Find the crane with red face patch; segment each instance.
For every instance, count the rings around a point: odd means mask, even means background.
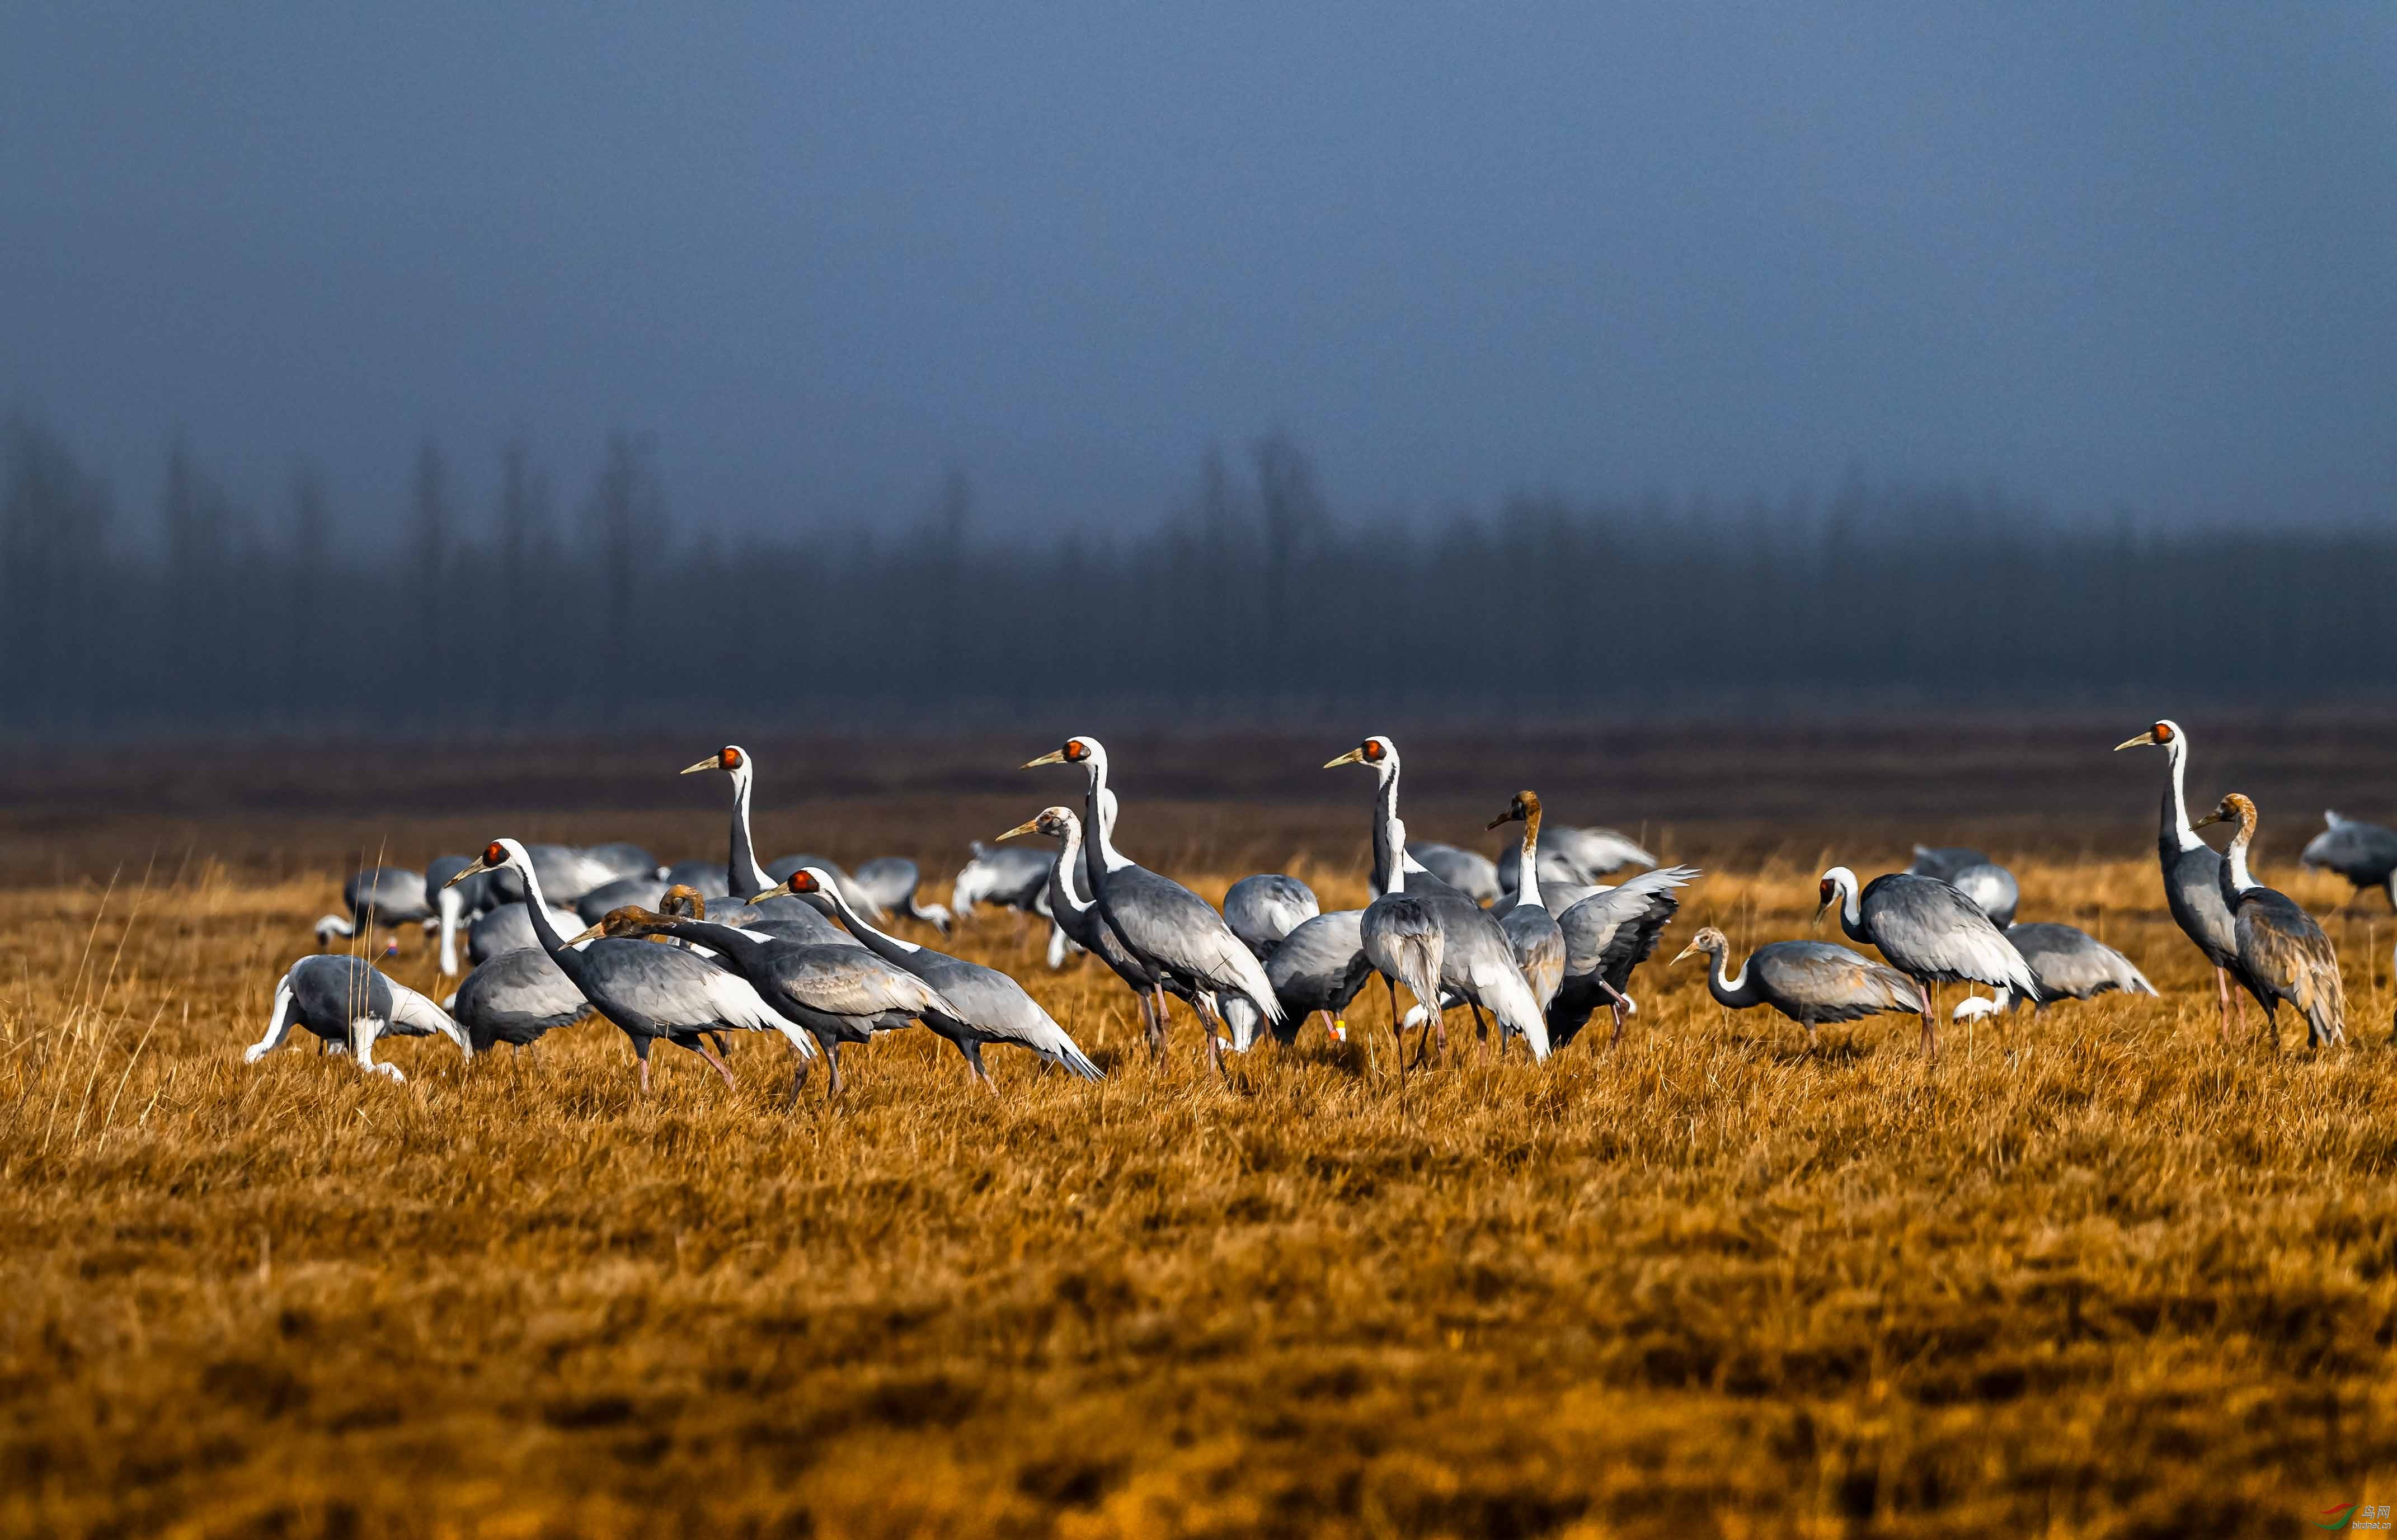
[[[2231,915],[2222,897],[2223,857],[2201,840],[2188,816],[2185,789],[2189,745],[2187,731],[2171,719],[2158,719],[2148,730],[2115,746],[2115,752],[2151,745],[2164,749],[2170,772],[2161,803],[2158,852],[2167,908],[2176,924],[2216,969],[2222,1038],[2230,1040],[2233,1001],[2229,979],[2237,960],[2237,943]],[[2243,1024],[2245,1006],[2243,998],[2237,1007]]]

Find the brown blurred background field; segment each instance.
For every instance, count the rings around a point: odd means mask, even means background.
[[[1162,1070],[1146,1062],[1121,988],[1090,962],[1050,973],[1032,926],[988,913],[954,948],[1015,972],[1111,1073],[1092,1088],[994,1051],[995,1102],[920,1033],[852,1052],[850,1094],[785,1111],[780,1047],[742,1044],[733,1095],[690,1055],[670,1054],[643,1103],[622,1035],[596,1022],[551,1038],[536,1061],[397,1043],[406,1086],[372,1082],[301,1044],[244,1067],[274,986],[359,855],[412,865],[489,837],[641,840],[665,860],[723,849],[723,785],[671,774],[713,743],[633,740],[579,745],[19,745],[1,754],[0,1531],[31,1534],[2289,1534],[2347,1502],[2397,1503],[2397,1131],[2388,903],[2294,867],[2325,805],[2388,822],[2397,723],[2328,718],[2198,727],[2192,799],[2244,789],[2263,805],[2263,873],[2325,918],[2345,963],[2354,1047],[2319,1056],[2219,1039],[2210,976],[2162,911],[2151,851],[2162,756],[2107,753],[2143,721],[1690,726],[1570,735],[1401,734],[1410,832],[1495,850],[1480,825],[1528,783],[1561,821],[1611,824],[1707,872],[1633,988],[1644,1007],[1618,1049],[1587,1036],[1543,1068],[1457,1051],[1400,1089],[1370,994],[1344,1048],[1313,1030],[1211,1082],[1183,1013]],[[2021,877],[2024,917],[2069,919],[2126,951],[2165,991],[1953,1030],[1935,1066],[1897,1017],[1825,1029],[1818,1052],[1778,1017],[1721,1012],[1674,951],[1708,921],[1743,946],[1804,932],[1825,861],[1889,870],[1914,839],[1982,845]],[[1208,893],[1253,870],[1293,871],[1332,907],[1362,903],[1368,780],[1312,769],[1357,735],[1109,736],[1130,851]],[[1078,776],[1011,769],[1056,736],[957,741],[757,740],[761,847],[917,857],[941,897],[965,846],[1078,793]],[[430,991],[430,954],[411,937],[389,971]]]

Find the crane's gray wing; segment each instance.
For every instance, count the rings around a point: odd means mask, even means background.
[[[1261,957],[1266,957],[1294,929],[1320,912],[1316,895],[1304,882],[1283,874],[1260,874],[1242,878],[1231,886],[1223,904],[1223,917],[1236,936]]]
[[[2040,998],[2036,979],[2021,954],[1970,898],[1947,881],[1907,874],[1891,874],[1868,883],[1858,900],[1876,945],[1903,971],[1920,966],[1926,973],[1943,973],[2013,989],[2032,1000]]]
[[[1900,971],[1844,946],[1814,941],[1788,941],[1760,946],[1748,961],[1747,971],[1776,1005],[1792,1014],[1807,1014],[1819,1024],[1841,1022],[1885,1011],[1918,1013],[1923,1004],[1915,984]]]
[[[437,1034],[449,1038],[470,1056],[473,1051],[466,1034],[451,1016],[425,996],[395,981],[387,981],[391,1002],[388,1023],[393,1031],[405,1036],[425,1036]]]
[[[603,939],[591,943],[583,952],[608,998],[668,1027],[699,1027],[718,1024],[734,1029],[780,1031],[788,1036],[795,1028],[770,1008],[747,981],[718,963],[688,949],[638,940]]]
[[[832,1015],[866,1019],[892,1012],[916,1018],[931,1010],[964,1019],[931,984],[891,964],[864,948],[787,944],[775,946],[764,963],[775,984],[799,1004]]]
[[[1283,1013],[1262,963],[1231,931],[1212,907],[1185,888],[1145,868],[1130,865],[1107,873],[1107,910],[1139,933],[1124,938],[1137,950],[1145,951],[1171,969],[1198,980],[1209,989],[1236,989],[1248,996],[1270,1022],[1279,1022]]]
[[[1656,931],[1679,907],[1674,892],[1699,877],[1698,869],[1676,865],[1642,873],[1577,903],[1557,917],[1566,945],[1565,972],[1568,978],[1598,973],[1620,949],[1618,943],[1652,921]]]
[[[2073,926],[2054,922],[2015,925],[2006,931],[2007,938],[2029,965],[2045,999],[2087,998],[2112,990],[2154,996],[2155,988],[2125,956]]]

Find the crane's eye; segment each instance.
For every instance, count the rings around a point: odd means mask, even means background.
[[[792,890],[796,892],[813,892],[818,891],[819,885],[811,874],[804,870],[794,875],[791,880]]]
[[[1088,748],[1078,739],[1067,741],[1065,749],[1065,756],[1069,760],[1079,761],[1086,759],[1089,755]]]
[[[1822,901],[1828,904],[1835,894],[1835,886],[1830,880],[1824,880],[1819,885],[1819,895]]]
[[[730,770],[738,769],[742,762],[742,755],[737,748],[727,746],[719,752],[719,765],[725,770]]]
[[[2158,721],[2152,729],[2152,735],[2156,743],[2160,744],[2169,743],[2173,737],[2173,731],[2169,724]]]
[[[1377,740],[1367,740],[1360,747],[1361,757],[1369,762],[1379,762],[1384,757],[1383,747]]]
[[[503,864],[507,858],[507,852],[502,845],[495,841],[488,845],[483,854],[484,865],[494,867]]]

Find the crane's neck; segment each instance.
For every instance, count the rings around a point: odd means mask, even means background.
[[[1377,779],[1376,799],[1373,826],[1373,886],[1380,892],[1402,891],[1402,871],[1405,864],[1405,828],[1398,810],[1399,769],[1394,765],[1376,766]]]
[[[1083,860],[1083,841],[1079,821],[1069,817],[1065,820],[1059,851],[1053,869],[1054,884],[1059,897],[1071,911],[1078,916],[1087,912],[1093,901],[1077,891],[1074,885],[1076,869]]]
[[[1118,802],[1107,783],[1105,760],[1094,757],[1088,764],[1090,781],[1086,802],[1086,822],[1089,826],[1088,864],[1094,895],[1100,871],[1120,869],[1132,864],[1115,849],[1112,838]]]
[[[1748,962],[1744,960],[1736,975],[1729,971],[1729,952],[1727,948],[1711,954],[1708,976],[1709,992],[1718,1002],[1735,1009],[1745,1009],[1761,1002],[1748,987]]]
[[[1520,852],[1517,891],[1519,907],[1546,910],[1538,877],[1538,839],[1542,817],[1542,810],[1534,806],[1527,814]]]
[[[569,977],[579,979],[583,959],[581,953],[568,946],[551,921],[551,912],[531,863],[528,860],[516,864],[525,890],[528,918],[538,943]]]
[[[730,848],[727,877],[734,897],[746,901],[775,886],[757,860],[751,831],[751,803],[753,773],[745,759],[741,769],[732,773],[734,791],[730,822]]]
[[[2173,834],[2179,850],[2185,851],[2203,847],[2203,842],[2191,825],[2188,815],[2185,790],[2187,754],[2185,736],[2176,732],[2166,746],[2170,770],[2170,797],[2169,815]]]
[[[2242,820],[2225,852],[2226,880],[2232,891],[2243,892],[2260,886],[2252,876],[2248,863],[2248,853],[2256,827],[2255,822],[2251,817]]]
[[[1841,918],[1844,931],[1853,939],[1869,943],[1870,939],[1862,926],[1859,894],[1858,890],[1851,884],[1843,882],[1838,885]]]
[[[827,885],[823,889],[846,928],[868,949],[886,961],[900,965],[908,957],[923,950],[919,945],[885,933],[869,924],[860,916],[836,885]]]

